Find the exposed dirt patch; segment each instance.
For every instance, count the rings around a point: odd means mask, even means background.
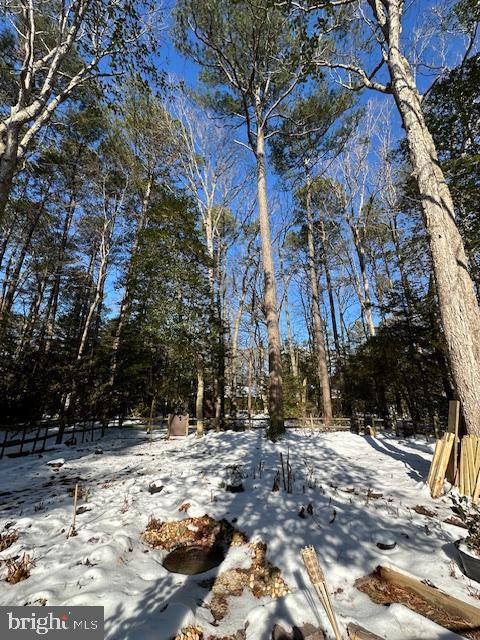
[[[413,509],[416,513],[422,515],[433,518],[437,516],[438,514],[433,511],[422,505],[416,505]]]
[[[458,518],[454,516],[450,516],[450,517],[442,521],[445,523],[465,529],[467,529],[467,527],[463,521],[462,521]]]
[[[301,627],[293,626],[291,633],[285,629],[280,625],[276,624],[273,629],[271,639],[274,640],[325,640],[325,636],[322,630],[308,623]]]

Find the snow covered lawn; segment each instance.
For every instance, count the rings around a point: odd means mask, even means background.
[[[341,626],[353,620],[389,640],[458,637],[400,605],[378,606],[353,586],[356,579],[372,571],[379,564],[389,564],[427,580],[439,588],[474,605],[479,605],[477,586],[462,575],[455,563],[454,541],[462,536],[463,530],[442,521],[451,515],[446,497],[433,502],[424,484],[434,446],[422,440],[401,440],[391,437],[366,438],[349,433],[313,434],[308,430],[291,432],[278,444],[267,442],[262,431],[209,433],[204,438],[168,439],[158,431],[151,437],[140,427],[120,432],[112,431],[102,440],[72,448],[62,446],[47,454],[0,461],[0,529],[18,530],[18,539],[0,554],[3,559],[28,553],[35,557],[30,577],[14,585],[4,581],[5,567],[1,564],[0,604],[104,605],[108,640],[168,640],[188,624],[197,624],[207,636],[223,637],[246,628],[246,640],[269,640],[274,622],[287,627],[310,622],[330,630],[313,592],[308,589],[299,553],[303,545],[314,544],[324,569]],[[230,521],[252,541],[261,540],[268,544],[267,559],[279,568],[292,593],[285,597],[256,599],[249,590],[231,600],[228,615],[214,627],[208,605],[211,594],[201,583],[233,567],[248,566],[249,558],[244,548],[232,545],[222,565],[202,575],[190,576],[170,573],[161,565],[166,552],[152,549],[141,537],[151,515],[161,521],[206,515]],[[292,494],[271,491],[281,452],[286,456],[288,448],[295,478]],[[245,492],[231,493],[225,490],[229,465],[243,465]],[[75,537],[66,539],[72,516],[72,489],[77,481],[83,490]],[[438,518],[421,515],[412,509],[419,504],[438,513]],[[311,503],[314,514],[299,518],[299,510]],[[381,551],[376,542],[387,544],[396,541],[394,550]],[[152,483],[163,490],[153,493],[148,490]],[[104,454],[94,452],[100,446]]]

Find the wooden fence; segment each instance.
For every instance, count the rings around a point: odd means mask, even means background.
[[[0,426],[0,460],[4,457],[15,457],[44,452],[50,444],[55,444],[59,435],[60,425],[59,420],[51,420],[33,425],[19,425],[4,427]],[[387,431],[383,419],[370,416],[344,417],[335,417],[330,425],[325,425],[322,418],[308,417],[286,419],[285,423],[286,429],[310,429],[321,432],[342,431],[363,432],[369,425],[373,431]],[[208,418],[203,421],[205,430],[215,430],[219,431],[232,430],[265,429],[268,423],[268,417],[250,417],[241,415],[236,417],[226,417],[222,419]],[[106,426],[94,420],[77,422],[65,428],[62,441],[66,444],[76,445],[92,441],[105,435]],[[395,429],[388,429],[400,436],[407,436],[419,434],[435,434],[434,426],[426,424],[414,424],[408,420],[398,420]],[[126,422],[120,419],[109,423],[109,428],[129,429],[136,425],[152,430],[166,429],[166,417],[159,417],[151,424],[141,419],[130,419]],[[196,428],[197,422],[195,418],[191,418],[188,424],[193,432]]]
[[[369,426],[374,432],[379,431],[391,432],[401,437],[420,435],[441,435],[445,429],[445,425],[441,424],[435,426],[428,423],[417,423],[407,419],[398,419],[395,426],[385,425],[384,419],[371,416],[339,417],[334,417],[330,425],[325,425],[323,418],[306,416],[297,418],[286,418],[285,423],[286,429],[302,429],[309,428],[319,431],[349,431],[362,433]],[[268,418],[254,416],[250,417],[241,415],[236,417],[228,416],[221,418],[204,418],[203,423],[205,430],[215,430],[219,431],[228,430],[265,429],[268,424]],[[157,417],[150,426],[153,430],[167,427],[167,418]],[[197,420],[192,416],[189,420],[189,428],[196,429]],[[139,421],[142,425],[146,423]]]
[[[35,425],[18,425],[11,427],[0,427],[0,460],[5,456],[12,457],[17,457],[45,451],[50,441],[56,442],[60,429],[60,423],[56,419]],[[79,422],[65,428],[62,441],[66,444],[74,445],[94,440],[100,431],[100,438],[105,435],[105,426],[93,421]]]

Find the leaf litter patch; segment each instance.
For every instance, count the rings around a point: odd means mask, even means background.
[[[267,545],[260,541],[250,542],[246,535],[236,529],[225,519],[218,521],[207,515],[201,517],[189,518],[179,521],[162,522],[151,517],[142,536],[146,543],[155,549],[162,549],[170,552],[163,561],[163,565],[167,570],[188,575],[194,575],[208,570],[221,563],[230,547],[243,546],[247,547],[251,561],[249,568],[236,567],[220,573],[216,576],[200,581],[199,586],[211,590],[212,596],[208,606],[216,623],[227,616],[229,608],[228,598],[241,596],[244,590],[248,590],[256,598],[268,597],[276,599],[286,595],[291,591],[280,574],[280,570],[269,562],[266,557]]]

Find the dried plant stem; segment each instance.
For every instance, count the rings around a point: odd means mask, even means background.
[[[285,469],[284,464],[283,455],[280,451],[280,457],[282,472],[283,486],[284,490],[287,490],[287,488],[285,476]]]

